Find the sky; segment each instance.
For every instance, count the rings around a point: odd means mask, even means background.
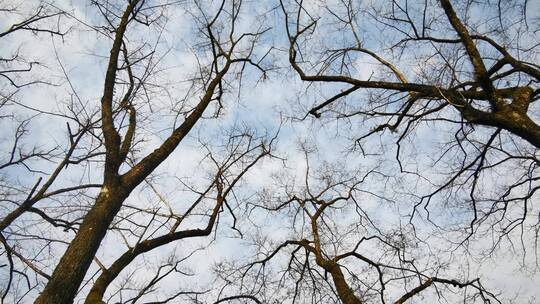
[[[303,218],[294,217],[295,207],[272,213],[256,206],[282,201],[292,194],[306,195],[307,160],[310,165],[309,181],[314,189],[324,186],[324,170],[331,168],[355,180],[372,169],[382,173],[370,174],[358,192],[362,207],[383,233],[390,234],[402,225],[407,226],[415,202],[456,168],[454,156],[437,161],[439,150],[454,132],[455,126],[427,122],[415,127],[414,136],[406,138],[401,151],[405,168],[425,175],[400,174],[396,158],[398,133],[385,132],[362,142],[365,153],[356,148],[354,140],[381,121],[373,118],[340,117],[340,112],[359,110],[372,96],[362,92],[345,99],[320,119],[306,116],[308,110],[345,88],[337,84],[324,85],[303,83],[288,64],[288,50],[283,17],[276,1],[245,1],[235,29],[238,33],[268,28],[256,46],[253,57],[259,59],[269,52],[261,63],[270,70],[264,76],[256,69],[247,65],[240,80],[236,68],[226,79],[224,103],[218,118],[212,117],[217,109],[215,103],[170,157],[126,201],[126,206],[166,212],[169,207],[181,215],[197,197],[193,190],[202,191],[217,172],[213,159],[224,162],[231,148],[229,135],[249,132],[257,141],[276,137],[272,158],[263,159],[249,170],[231,195],[230,206],[238,218],[238,231],[231,229],[233,218],[228,210],[223,210],[216,230],[209,237],[172,243],[139,257],[109,288],[106,297],[112,302],[125,300],[137,292],[126,290],[116,293],[122,286],[137,287],[151,279],[160,263],[189,256],[180,266],[185,273],[171,276],[161,281],[158,289],[143,300],[155,301],[180,290],[210,290],[201,301],[211,303],[223,287],[223,296],[246,290],[215,277],[216,265],[243,265],[259,258],[287,239],[311,236]],[[104,34],[106,22],[94,5],[82,0],[46,1],[48,9],[64,9],[69,15],[44,21],[41,25],[67,31],[63,37],[25,31],[0,38],[0,57],[5,58],[18,51],[28,62],[39,62],[30,73],[16,74],[21,82],[40,79],[51,83],[30,85],[17,90],[2,78],[0,84],[2,98],[16,92],[0,109],[1,160],[8,158],[19,122],[31,118],[20,145],[24,150],[56,151],[52,161],[38,159],[29,162],[32,172],[22,165],[0,170],[0,187],[5,194],[13,187],[15,194],[5,198],[0,214],[6,215],[15,206],[7,199],[23,197],[41,176],[53,170],[68,145],[66,122],[74,129],[78,126],[69,116],[97,119],[111,40]],[[134,70],[139,76],[151,70],[144,89],[135,101],[140,121],[133,159],[138,160],[156,148],[184,118],[184,114],[201,96],[200,88],[192,85],[208,65],[211,54],[203,49],[205,38],[197,28],[198,7],[189,1],[148,1],[147,6],[169,3],[158,20],[150,26],[138,24],[128,28],[127,43],[142,54],[151,54],[140,62],[149,64]],[[441,273],[468,279],[481,277],[487,289],[499,291],[507,303],[534,303],[540,296],[536,287],[540,282],[532,229],[521,233],[518,229],[494,251],[490,230],[479,230],[468,247],[455,246],[463,233],[451,227],[464,229],[471,215],[469,206],[459,205],[460,191],[435,197],[429,208],[438,226],[427,221],[422,211],[412,220],[422,241],[409,250],[427,267],[434,262],[428,253],[435,251],[441,265]],[[36,215],[25,215],[14,224],[10,241],[23,253],[36,257],[35,263],[49,274],[74,233],[42,223]],[[115,221],[116,230],[108,233],[97,254],[99,262],[107,265],[142,238],[166,232],[168,224],[147,214],[130,214],[135,209],[125,207]],[[407,51],[400,55],[384,45],[396,39],[395,32],[382,25],[373,26],[368,19],[358,18],[365,46],[392,58],[400,58],[395,63],[412,80],[426,70],[434,71],[442,59],[425,57],[432,51],[428,48]],[[350,43],[351,33],[338,26],[330,13],[338,11],[342,1],[307,1],[306,12],[321,18],[305,49],[306,69],[321,68],[316,59],[325,48]],[[59,217],[80,221],[98,191],[94,189],[84,193],[42,201],[37,206]],[[96,161],[66,168],[52,186],[52,190],[83,183],[101,183],[102,160],[98,155]],[[511,44],[533,45],[532,50],[523,57],[538,58],[538,23],[537,2],[529,1],[527,12],[530,29],[527,38],[507,36]],[[364,54],[353,61],[351,76],[361,79],[393,77],[380,65]],[[4,30],[34,10],[39,1],[3,0],[0,6],[17,8],[16,13],[1,12],[0,29]],[[45,281],[31,274],[32,288],[27,295],[25,283],[19,276],[7,300],[20,299],[20,303],[32,303]],[[347,204],[327,217],[337,224],[333,228],[342,233],[358,222],[353,206]],[[516,178],[522,173],[500,170],[484,177],[486,193]],[[205,227],[205,214],[214,201],[209,196],[181,228]],[[478,27],[487,31],[494,21],[477,6],[472,9],[469,18],[480,20]],[[295,281],[292,274],[281,291],[265,290],[264,297],[292,302],[285,294]],[[287,264],[290,250],[278,256],[268,268],[279,273]],[[527,225],[533,223],[538,212],[537,194],[531,198]],[[376,245],[361,250],[377,259],[391,259]],[[345,249],[363,236],[360,228],[343,240]],[[410,303],[440,300],[433,290]],[[41,252],[45,242],[34,242],[33,235],[44,236],[55,240]],[[97,147],[98,139],[88,135],[83,142],[84,147]],[[354,261],[347,261],[347,267],[361,273],[366,270]],[[89,281],[100,268],[95,262],[86,275]],[[205,12],[215,12],[216,4],[203,3],[201,7]],[[361,9],[385,4],[364,1],[358,4]],[[83,287],[75,303],[82,303],[89,284]],[[389,295],[401,294],[403,286],[392,286]],[[473,136],[480,140],[486,137],[487,131],[481,129]],[[520,24],[517,14],[503,24]],[[231,167],[231,175],[238,174],[242,165]],[[466,66],[466,57],[461,57],[456,64]],[[187,298],[179,298],[176,303],[190,303]],[[433,21],[434,28],[445,20]],[[117,88],[117,96],[126,90]],[[3,266],[0,276],[7,276]]]

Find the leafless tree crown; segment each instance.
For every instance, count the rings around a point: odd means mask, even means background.
[[[167,0],[19,1],[0,0],[0,298],[2,303],[389,303],[534,303],[540,296],[529,284],[538,279],[540,216],[538,205],[540,130],[539,4],[528,1],[498,1],[402,0],[383,1],[223,0],[217,1]]]

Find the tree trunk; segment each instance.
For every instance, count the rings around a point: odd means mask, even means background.
[[[128,194],[119,187],[104,186],[94,205],[85,217],[78,232],[62,257],[45,288],[35,302],[37,304],[64,304],[73,303],[73,300],[98,249],[102,240],[105,237],[107,230]]]
[[[347,283],[344,277],[343,273],[340,268],[336,263],[332,265],[327,268],[331,275],[339,297],[341,301],[345,304],[363,304],[354,293]]]

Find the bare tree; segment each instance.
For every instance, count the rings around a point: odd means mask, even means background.
[[[415,238],[410,226],[401,221],[396,202],[382,199],[375,185],[389,179],[376,168],[355,169],[338,163],[320,162],[314,154],[314,150],[303,147],[306,162],[303,180],[287,179],[282,178],[276,179],[276,187],[260,196],[260,200],[249,209],[254,213],[266,210],[274,218],[289,218],[290,232],[283,240],[276,240],[271,237],[261,239],[257,253],[258,259],[241,267],[236,266],[222,272],[236,276],[236,280],[227,280],[232,285],[237,284],[242,291],[275,303],[286,300],[295,303],[403,303],[415,296],[425,296],[429,298],[435,294],[441,299],[451,302],[461,299],[466,303],[501,303],[496,294],[486,289],[479,278],[470,278],[464,269],[459,271],[454,267],[448,267],[446,254],[433,245],[431,240]],[[279,294],[273,290],[283,290]]]
[[[205,190],[189,187],[197,197],[189,208],[183,208],[183,215],[172,209],[162,214],[158,208],[144,208],[139,204],[125,203],[132,192],[143,182],[152,187],[151,174],[167,159],[201,119],[221,116],[225,100],[238,86],[229,80],[240,79],[250,65],[257,72],[266,73],[254,49],[265,29],[261,27],[250,32],[238,31],[237,24],[243,1],[223,1],[218,4],[198,2],[188,3],[135,1],[93,1],[91,7],[98,13],[89,21],[71,12],[66,13],[44,2],[32,15],[8,28],[0,38],[26,31],[64,36],[65,32],[58,29],[39,26],[40,22],[63,15],[84,30],[111,41],[99,107],[86,103],[78,92],[77,85],[56,49],[56,60],[71,94],[71,100],[59,114],[41,110],[41,106],[19,103],[11,96],[6,96],[3,100],[41,115],[50,115],[67,121],[68,145],[44,151],[36,148],[28,152],[21,150],[21,136],[32,134],[25,120],[17,128],[10,156],[1,169],[22,164],[40,177],[31,188],[22,187],[14,195],[8,187],[2,198],[16,206],[3,212],[1,223],[3,251],[10,267],[9,282],[4,286],[3,299],[7,297],[14,273],[22,273],[14,266],[13,257],[19,258],[24,267],[40,275],[40,281],[46,283],[35,303],[72,303],[83,283],[93,260],[102,270],[86,299],[88,303],[100,302],[109,284],[137,257],[160,246],[182,239],[209,235],[215,229],[220,213],[230,207],[232,189],[258,160],[270,154],[271,142],[257,137],[249,130],[221,134],[227,137],[217,139],[219,143],[225,142],[218,158],[212,151],[217,143],[209,143],[207,158],[216,167]],[[193,21],[194,41],[189,49],[197,60],[198,67],[187,81],[184,92],[171,94],[170,84],[157,81],[167,68],[161,62],[170,50],[162,48],[162,36],[166,30],[168,10],[179,9],[180,5],[185,5],[184,13]],[[95,256],[109,229],[119,234],[129,232],[126,252],[106,268]],[[167,115],[172,118],[169,125],[161,124],[160,128],[169,134],[150,150],[142,143],[153,135],[144,124],[163,100],[164,94],[171,101]],[[94,169],[102,171],[98,181],[67,186],[57,178],[70,167],[83,176]],[[19,253],[24,234],[48,245],[49,255],[39,251],[30,257]],[[170,261],[158,269],[158,274],[140,294],[127,302],[134,302],[153,290],[166,273],[174,272],[178,263]],[[46,225],[62,227],[65,235],[51,237],[32,235],[34,225],[40,225],[39,231],[47,235]],[[33,158],[55,164],[51,174],[33,169],[29,164]],[[36,82],[19,84],[10,75],[23,69],[12,68],[1,73],[17,89]],[[64,199],[69,202],[56,209],[34,207]],[[60,249],[57,243],[69,245],[58,261],[54,256]],[[55,267],[50,275],[35,264]],[[140,36],[136,31],[153,31],[153,37]],[[202,228],[182,228],[196,223],[204,223]],[[170,301],[189,292],[181,291],[164,302]],[[27,293],[41,286],[28,284]],[[61,184],[61,188],[49,190],[54,182]],[[6,12],[16,12],[18,8],[7,8]],[[100,18],[105,25],[93,25]],[[214,114],[208,115],[209,108],[214,107]],[[19,300],[27,294],[12,296]],[[29,71],[34,63],[27,63]],[[100,188],[98,194],[91,188]],[[159,191],[155,190],[155,196],[160,197]]]
[[[0,165],[0,272],[2,301],[46,303],[134,303],[148,301],[155,303],[406,303],[421,298],[443,302],[502,303],[512,297],[491,287],[477,267],[508,251],[515,262],[532,273],[539,270],[538,243],[540,224],[537,201],[540,136],[538,109],[540,70],[538,63],[538,22],[531,1],[356,1],[240,1],[103,0],[71,3],[0,1],[0,12],[8,25],[0,30],[0,63],[0,119],[8,128],[1,131]],[[299,77],[305,87],[291,108],[293,120],[280,135],[290,142],[295,135],[302,142],[300,152],[289,149],[278,158],[275,154],[276,132],[246,124],[233,113],[247,86],[254,86],[279,64],[274,54],[283,54],[285,68],[293,72],[275,75],[282,90],[295,91],[291,77]],[[190,262],[209,254],[221,254],[210,249],[224,239],[239,246],[233,260],[214,264],[213,283],[191,280],[200,264]],[[250,176],[265,159],[274,159],[278,165],[259,174]],[[320,124],[332,137],[315,130],[312,147],[303,131]],[[266,10],[256,17],[251,10],[260,6]],[[37,52],[46,40],[48,51]]]
[[[296,73],[318,95],[328,96],[324,101],[319,96],[314,103],[302,99],[302,105],[307,108],[305,115],[332,121],[337,119],[352,130],[350,138],[355,142],[354,147],[367,156],[387,151],[395,153],[399,171],[415,185],[404,198],[416,201],[409,217],[421,216],[435,223],[440,210],[459,209],[468,211],[465,220],[447,229],[455,231],[468,231],[461,236],[461,244],[465,246],[474,234],[480,238],[490,234],[496,249],[510,233],[535,235],[540,223],[533,215],[539,210],[533,205],[538,186],[538,153],[540,134],[536,102],[540,96],[539,81],[537,21],[528,9],[532,5],[526,1],[497,2],[481,1],[465,1],[454,5],[449,1],[391,1],[387,3],[364,3],[353,1],[339,1],[335,3],[281,2],[289,43],[289,62]],[[534,246],[521,246],[525,249],[536,250]]]
[[[537,207],[539,127],[536,102],[539,98],[538,25],[528,1],[493,2],[487,1],[409,1],[338,1],[280,1],[288,40],[288,58],[293,71],[307,85],[291,114],[301,123],[310,118],[353,142],[348,152],[360,152],[360,170],[352,168],[350,154],[336,162],[320,165],[321,160],[308,161],[304,181],[279,176],[275,187],[269,187],[253,204],[250,214],[266,210],[290,224],[281,237],[270,237],[263,228],[254,237],[255,261],[243,266],[240,262],[219,266],[217,273],[223,273],[224,289],[233,293],[250,294],[264,302],[321,303],[404,303],[417,296],[440,302],[489,303],[510,301],[513,295],[486,288],[481,278],[489,275],[476,272],[468,266],[496,260],[499,253],[505,252],[527,272],[538,273],[538,232],[540,228]],[[331,142],[320,133],[323,144],[339,147],[339,140]],[[396,157],[395,165],[388,162],[391,152]],[[307,156],[313,149],[303,149]]]
[[[86,299],[86,303],[100,303],[109,284],[139,255],[175,241],[191,238],[209,236],[216,227],[219,214],[225,209],[229,210],[234,218],[235,216],[230,202],[234,186],[240,181],[244,174],[262,158],[269,155],[272,142],[267,144],[263,143],[256,144],[256,140],[251,133],[241,133],[232,135],[225,151],[230,153],[220,153],[227,158],[219,160],[209,151],[208,157],[215,166],[215,175],[205,189],[201,191],[195,191],[199,194],[183,213],[179,214],[171,209],[164,213],[154,209],[142,210],[135,207],[131,208],[138,212],[130,212],[129,217],[125,216],[124,220],[135,216],[139,212],[152,214],[152,222],[145,225],[137,243],[131,246],[117,259],[113,262],[109,268],[103,270],[93,285]],[[201,214],[208,218],[206,225],[201,228],[191,229],[179,229],[183,223],[188,221],[193,214]],[[154,221],[159,228],[165,225],[170,226],[166,233],[158,236],[152,235],[145,238],[145,234],[153,227]],[[238,229],[233,221],[232,228]],[[199,211],[200,207],[209,211]]]

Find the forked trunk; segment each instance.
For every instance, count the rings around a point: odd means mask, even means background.
[[[120,188],[113,188],[104,186],[95,203],[85,217],[78,232],[62,257],[50,280],[43,291],[34,303],[39,304],[66,304],[73,303],[73,300],[102,241],[106,234],[108,228],[120,208],[128,193],[124,193]]]

